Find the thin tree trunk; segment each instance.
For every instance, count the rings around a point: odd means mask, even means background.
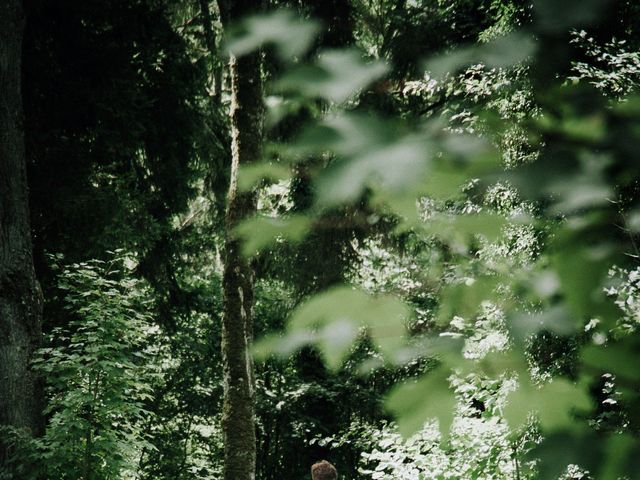
[[[214,91],[212,100],[214,105],[219,106],[221,101],[222,89],[222,80],[223,68],[222,61],[216,40],[216,34],[214,30],[214,20],[212,16],[210,7],[209,0],[199,0],[199,4],[202,17],[202,23],[207,47],[210,59],[210,64],[212,72],[214,87]],[[219,6],[216,10],[216,13],[219,18]]]
[[[255,384],[253,362],[251,358],[254,272],[248,260],[242,256],[239,241],[233,236],[233,230],[241,221],[254,213],[256,209],[255,195],[237,190],[238,171],[240,166],[258,160],[261,154],[263,111],[261,68],[261,57],[258,52],[244,57],[230,59],[230,72],[232,88],[231,120],[232,132],[232,164],[225,219],[226,236],[225,241],[225,264],[223,280],[223,301],[222,348],[224,383],[223,417],[222,421],[224,444],[224,480],[253,480],[255,476],[256,450],[255,412]],[[245,0],[233,0],[230,5],[228,19],[234,21],[256,9],[258,2]]]
[[[24,20],[21,0],[0,0],[0,425],[26,429],[36,435],[41,429],[41,417],[38,382],[30,367],[32,354],[39,344],[41,332],[42,300],[34,269],[29,215],[21,91],[21,61]]]

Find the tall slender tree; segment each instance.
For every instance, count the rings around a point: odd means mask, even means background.
[[[222,423],[225,453],[224,464],[224,480],[253,480],[255,476],[256,450],[255,414],[255,389],[254,368],[251,355],[253,311],[254,272],[249,261],[242,255],[238,238],[233,234],[237,224],[256,211],[256,195],[238,190],[238,174],[240,166],[256,161],[260,158],[263,132],[263,98],[261,64],[261,54],[257,52],[237,58],[231,55],[229,66],[232,90],[231,109],[232,149],[232,163],[225,218],[225,252],[223,282],[223,304],[222,347],[224,378],[224,394]],[[236,21],[258,9],[260,2],[256,0],[235,0],[229,3],[226,16],[227,23]]]
[[[213,80],[214,91],[212,100],[215,106],[220,104],[222,94],[223,64],[216,40],[216,33],[214,27],[214,18],[210,6],[209,0],[199,0],[200,14],[202,18],[202,23],[206,45],[209,55]],[[214,2],[216,15],[220,15],[218,2]]]
[[[35,434],[41,428],[41,416],[37,382],[30,368],[31,355],[38,346],[41,333],[42,302],[40,290],[34,271],[29,211],[23,126],[23,111],[21,93],[21,62],[24,19],[21,0],[1,0],[0,5],[0,425],[26,429]]]

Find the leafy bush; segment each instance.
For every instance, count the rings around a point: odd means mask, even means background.
[[[49,419],[41,447],[48,478],[62,479],[105,480],[136,477],[137,465],[144,449],[152,446],[144,440],[143,423],[150,414],[143,405],[150,398],[152,373],[149,362],[153,354],[148,345],[154,331],[151,321],[152,308],[145,283],[132,277],[132,259],[117,251],[109,261],[93,260],[64,267],[59,275],[58,288],[70,318],[68,327],[54,329],[48,340],[49,346],[41,349],[35,363],[37,370],[46,378],[49,400],[46,412]]]

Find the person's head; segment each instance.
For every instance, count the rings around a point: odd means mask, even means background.
[[[338,477],[336,468],[332,464],[325,460],[315,463],[311,468],[312,480],[337,480]]]

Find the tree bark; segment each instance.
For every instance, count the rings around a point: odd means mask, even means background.
[[[0,0],[0,425],[23,428],[36,435],[41,429],[40,395],[36,377],[30,367],[31,355],[39,345],[41,333],[42,302],[40,289],[35,276],[30,228],[24,140],[21,89],[21,62],[24,19],[21,0]]]
[[[222,93],[223,66],[220,53],[216,41],[216,34],[214,30],[214,20],[211,13],[209,2],[211,0],[199,0],[200,10],[206,45],[208,50],[214,86],[214,91],[212,101],[216,107],[220,105]],[[219,15],[219,7],[217,7],[217,15]]]
[[[251,355],[253,311],[253,294],[254,272],[250,263],[240,252],[240,243],[232,232],[239,223],[256,212],[256,199],[254,194],[238,191],[237,184],[239,166],[259,160],[261,153],[264,109],[263,101],[260,52],[238,58],[230,57],[230,73],[232,89],[231,114],[232,142],[232,165],[225,217],[225,262],[223,280],[222,352],[224,380],[224,392],[222,425],[224,442],[224,480],[255,480],[256,446],[255,415],[255,385],[253,361]],[[260,2],[248,0],[233,0],[228,11],[228,21],[234,21],[255,10]]]

